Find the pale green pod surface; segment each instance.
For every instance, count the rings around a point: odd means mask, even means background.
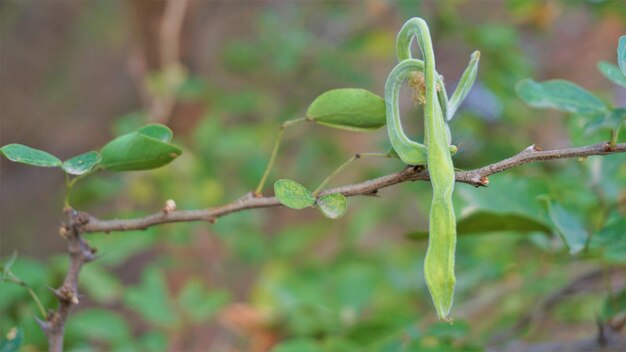
[[[422,40],[419,35],[416,35],[417,28],[422,25],[421,22],[425,22],[420,18],[412,18],[403,25],[396,38],[396,52],[398,61],[401,62],[408,59],[413,59],[411,52],[411,44],[413,37],[417,38],[419,47],[424,55],[424,45]],[[437,84],[439,88],[437,91],[438,100],[444,116],[448,116],[448,97],[445,88],[443,77],[437,73]],[[421,65],[420,71],[423,71],[424,64],[422,60],[417,60],[419,65]]]
[[[411,140],[404,132],[400,117],[398,103],[401,85],[411,72],[423,70],[423,62],[412,59],[408,59],[401,62],[391,71],[386,82],[385,89],[386,116],[390,141],[394,150],[402,161],[410,165],[418,165],[426,163],[426,148],[424,145]]]
[[[416,37],[424,56],[425,104],[424,110],[425,136],[425,143],[427,150],[427,163],[433,190],[433,197],[429,220],[429,244],[425,261],[424,274],[428,288],[440,319],[446,320],[452,305],[455,281],[454,268],[454,260],[456,240],[456,227],[454,210],[452,204],[452,193],[454,189],[455,175],[450,152],[450,147],[443,110],[437,98],[437,80],[439,76],[436,71],[434,54],[428,26],[424,20],[418,18],[409,20],[400,32],[408,32]],[[404,60],[396,68],[400,67],[404,63],[411,60]]]
[[[443,320],[447,319],[453,302],[454,290],[456,280],[454,272],[456,239],[456,221],[452,201],[455,179],[454,167],[450,155],[451,148],[448,144],[446,136],[441,131],[446,131],[443,116],[436,105],[430,130],[439,137],[432,138],[428,146],[428,168],[431,175],[431,184],[433,188],[433,198],[429,218],[429,243],[425,261],[424,273],[426,281],[439,317]]]
[[[385,100],[379,96],[364,89],[359,89],[347,88],[345,89],[336,89],[325,92],[315,99],[309,107],[307,111],[307,117],[317,123],[336,128],[357,131],[372,131],[384,126],[386,122],[385,111]]]
[[[480,57],[480,51],[475,51],[471,56],[470,61],[468,65],[460,78],[459,83],[455,91],[449,101],[447,113],[446,117],[446,121],[452,119],[457,110],[468,94],[474,83],[477,75],[478,65]]]

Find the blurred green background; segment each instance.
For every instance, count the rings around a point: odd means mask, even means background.
[[[608,131],[583,134],[584,117],[528,108],[515,96],[514,84],[524,77],[570,79],[616,106],[626,106],[626,92],[607,81],[596,69],[597,60],[615,61],[616,38],[626,33],[626,5],[620,0],[540,1],[336,1],[314,2],[261,1],[190,1],[183,10],[179,35],[167,36],[162,27],[176,28],[176,18],[163,1],[3,1],[0,5],[0,112],[2,117],[1,144],[23,143],[65,158],[100,147],[113,137],[155,120],[171,127],[185,154],[166,167],[153,171],[123,174],[101,173],[79,183],[70,203],[100,218],[131,217],[158,211],[169,198],[182,210],[222,205],[254,189],[264,170],[279,123],[303,116],[310,102],[326,89],[358,86],[382,95],[384,82],[395,61],[395,35],[405,20],[419,15],[429,22],[439,68],[451,93],[473,50],[482,51],[477,83],[451,126],[454,143],[462,147],[454,159],[457,168],[470,169],[506,158],[534,143],[546,149],[590,144],[608,139]],[[213,225],[198,223],[167,225],[145,231],[86,235],[102,256],[85,267],[80,279],[81,303],[67,322],[67,350],[171,351],[424,351],[481,350],[513,342],[569,341],[596,336],[596,323],[624,313],[626,302],[626,156],[616,155],[530,165],[491,177],[489,189],[457,184],[455,198],[459,221],[475,220],[479,230],[460,234],[457,252],[457,286],[452,325],[438,322],[421,273],[427,241],[418,233],[426,229],[431,194],[429,183],[406,183],[381,191],[378,197],[350,198],[348,215],[336,221],[325,219],[316,210],[262,209],[229,215]],[[11,270],[34,289],[48,308],[57,306],[47,286],[59,286],[67,266],[65,243],[57,234],[63,199],[63,174],[1,161],[0,231],[2,263],[16,250],[20,255]],[[288,129],[265,194],[277,178],[289,177],[313,189],[337,166],[357,152],[385,152],[389,147],[386,131],[355,133],[306,124]],[[0,285],[0,334],[17,325],[24,332],[24,352],[45,349],[45,338],[33,319],[38,309],[23,288],[4,282]],[[397,160],[359,160],[332,185],[352,183],[403,169]],[[402,103],[404,121],[420,136],[421,110],[410,102],[408,90]],[[563,236],[562,224],[584,237],[586,249],[572,255]],[[497,220],[529,227],[527,231],[503,231]]]

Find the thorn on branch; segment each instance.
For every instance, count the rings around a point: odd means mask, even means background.
[[[37,317],[35,317],[35,319],[37,323],[43,332],[47,334],[46,335],[50,333],[52,329],[52,325],[50,322],[50,321],[52,318],[51,313],[53,312],[50,312],[47,317],[45,321],[40,319]]]
[[[368,196],[376,197],[379,196],[378,191],[378,189],[374,189],[374,190],[368,192],[363,195]]]

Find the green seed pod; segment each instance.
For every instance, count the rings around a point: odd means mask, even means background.
[[[373,131],[385,125],[386,121],[386,113],[385,102],[383,98],[375,94],[363,89],[356,89],[349,88],[345,89],[336,89],[325,92],[315,99],[309,107],[307,114],[307,118],[320,124],[332,127],[337,128],[355,131]]]

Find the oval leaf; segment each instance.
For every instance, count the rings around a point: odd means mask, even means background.
[[[138,132],[134,132],[119,137],[110,142],[102,148],[101,152],[102,158],[101,164],[103,168],[112,171],[129,171],[153,169],[167,164],[173,160],[181,154],[182,150],[176,146],[148,136]]]
[[[579,217],[567,210],[559,204],[546,197],[540,197],[540,199],[545,201],[550,219],[557,231],[561,236],[569,249],[570,254],[576,254],[584,249],[589,236]]]
[[[618,108],[610,111],[604,114],[594,115],[594,117],[587,122],[584,127],[584,133],[588,135],[597,131],[601,129],[606,129],[610,130],[619,128],[623,124],[626,119],[626,109]]]
[[[4,155],[9,160],[34,166],[45,167],[56,167],[61,166],[62,163],[60,159],[44,151],[36,149],[20,144],[10,144],[0,148],[0,153]]]
[[[68,320],[67,329],[68,335],[72,337],[79,337],[86,340],[112,344],[129,340],[129,331],[131,331],[129,325],[123,316],[117,313],[108,310],[95,308],[80,311],[73,316],[75,319]]]
[[[562,111],[583,114],[588,114],[602,112],[607,112],[607,107],[603,102],[589,92],[573,83],[563,80],[553,80],[542,82],[537,82],[531,79],[527,79],[519,82],[516,86],[516,90],[519,97],[530,106],[540,108],[551,108]]]
[[[17,327],[12,327],[6,335],[0,338],[0,352],[19,352],[23,343],[23,333],[21,329]]]
[[[539,232],[550,233],[550,228],[541,222],[525,215],[513,213],[507,213],[501,214],[488,211],[477,211],[463,216],[457,223],[457,235],[487,234],[498,232],[506,232],[510,231],[514,232],[525,233]],[[406,234],[406,236],[413,239],[428,239],[428,231],[416,231]]]
[[[357,131],[371,131],[380,128],[386,124],[386,109],[384,99],[377,95],[363,89],[336,89],[325,92],[315,99],[308,109],[307,114],[308,118],[320,124],[342,129]]]
[[[97,151],[92,151],[77,156],[67,160],[62,163],[62,168],[66,173],[74,175],[82,175],[91,172],[95,166],[99,164],[101,160],[101,156]]]
[[[346,197],[338,193],[322,196],[318,199],[317,204],[318,207],[323,214],[325,216],[331,219],[336,219],[344,216],[347,210],[347,201]]]
[[[598,62],[598,69],[607,79],[616,84],[626,88],[626,75],[623,74],[618,67],[610,63],[605,61]]]
[[[315,199],[311,192],[302,185],[292,180],[286,179],[280,179],[274,183],[274,190],[276,198],[284,205],[293,209],[302,209],[310,206],[315,203]]]
[[[150,124],[140,128],[136,131],[147,136],[160,140],[164,142],[169,142],[172,140],[173,134],[172,130],[166,126],[161,124]]]

